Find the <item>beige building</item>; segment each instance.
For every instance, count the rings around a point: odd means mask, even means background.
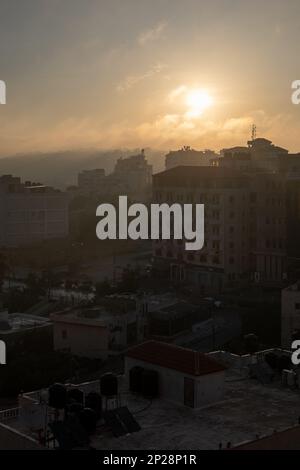
[[[67,351],[74,355],[85,357],[106,359],[110,355],[118,354],[129,346],[140,342],[144,339],[145,321],[143,313],[139,311],[138,307],[135,301],[121,296],[113,296],[104,299],[102,304],[96,307],[80,309],[79,308],[53,314],[51,318],[53,321],[54,349]]]
[[[106,178],[104,169],[94,169],[90,170],[85,170],[81,171],[78,175],[78,191],[83,194],[87,195],[101,193],[103,189],[102,187],[105,182],[105,178]]]
[[[214,151],[210,150],[199,151],[195,150],[188,146],[184,146],[179,150],[175,151],[171,151],[166,155],[165,160],[165,167],[167,170],[178,166],[207,166],[211,165],[213,161],[219,157]]]
[[[141,153],[124,159],[120,158],[117,160],[114,171],[109,177],[112,189],[117,193],[119,187],[119,194],[128,195],[129,198],[136,201],[141,202],[148,199],[151,195],[152,175],[152,167],[147,161],[144,150],[142,148]]]
[[[68,201],[66,193],[41,184],[28,182],[22,183],[20,178],[9,175],[0,176],[0,246],[18,246],[44,240],[64,238],[68,235]]]

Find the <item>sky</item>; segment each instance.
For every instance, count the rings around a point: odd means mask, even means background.
[[[148,147],[167,150],[189,145],[198,149],[211,148],[217,150],[227,146],[244,145],[250,137],[252,123],[257,124],[257,137],[265,137],[293,152],[300,151],[300,107],[291,103],[291,83],[300,78],[299,60],[300,50],[300,0],[247,1],[243,0],[28,0],[0,0],[0,79],[5,81],[7,89],[7,104],[0,106],[0,155],[74,148],[113,148]]]

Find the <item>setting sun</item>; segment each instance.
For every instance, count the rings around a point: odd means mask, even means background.
[[[187,114],[191,117],[196,117],[202,114],[203,111],[211,106],[213,102],[212,98],[209,93],[205,90],[199,89],[195,89],[188,92],[186,98],[186,103],[189,109]]]

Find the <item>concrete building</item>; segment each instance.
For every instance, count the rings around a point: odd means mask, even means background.
[[[0,246],[19,246],[49,239],[64,238],[68,235],[68,202],[66,194],[53,188],[36,183],[27,182],[22,183],[20,178],[9,175],[0,176]]]
[[[139,154],[131,156],[127,158],[119,158],[116,162],[113,172],[107,175],[103,169],[84,170],[78,174],[78,185],[69,187],[68,192],[69,199],[71,200],[79,196],[85,196],[91,198],[101,198],[107,201],[113,200],[120,195],[127,195],[129,199],[139,202],[148,201],[151,195],[152,183],[152,167],[147,160],[143,149]]]
[[[154,256],[158,265],[169,266],[171,279],[175,282],[185,282],[195,285],[203,292],[220,292],[223,288],[245,283],[250,280],[257,282],[281,282],[286,272],[286,225],[285,186],[281,176],[267,173],[249,174],[230,168],[210,166],[212,167],[179,167],[154,175],[153,180],[153,198],[156,203],[201,203],[205,205],[205,245],[199,252],[185,251],[183,240],[156,240],[153,245]]]
[[[255,138],[255,139],[248,141],[248,147],[236,147],[224,149],[221,150],[221,158],[215,162],[216,165],[234,168],[245,169],[259,169],[271,172],[278,171],[283,164],[282,163],[288,156],[288,150],[275,145],[270,141],[264,138]]]
[[[105,182],[105,169],[93,169],[91,170],[84,170],[78,174],[78,191],[82,194],[87,195],[101,193],[103,190],[103,185]]]
[[[205,354],[166,343],[154,341],[149,341],[130,349],[126,354],[125,359],[125,375],[129,381],[129,373],[132,368],[137,366],[145,368],[158,373],[159,386],[159,398],[193,408],[198,408],[205,405],[222,400],[224,396],[224,375],[225,367],[214,359]]]
[[[131,199],[140,202],[147,200],[151,196],[152,174],[152,166],[147,161],[144,150],[142,149],[140,154],[135,155],[125,159],[119,158],[116,163],[113,173],[109,177],[111,182],[111,186],[115,192],[115,193],[127,195]]]
[[[295,339],[300,339],[300,283],[298,282],[282,290],[281,297],[281,343],[282,347],[291,348],[292,341]]]
[[[165,166],[166,170],[179,166],[207,166],[211,165],[213,161],[219,157],[214,151],[210,150],[199,151],[195,150],[188,146],[185,146],[179,150],[175,151],[171,151],[166,155],[165,160]]]
[[[144,340],[145,320],[143,315],[139,310],[135,300],[131,299],[126,296],[110,296],[103,299],[101,305],[89,308],[78,308],[56,313],[51,316],[53,322],[54,336],[54,349],[69,351],[71,354],[84,357],[105,359],[110,355],[118,354],[130,346]]]

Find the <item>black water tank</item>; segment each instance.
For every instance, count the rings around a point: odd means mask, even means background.
[[[69,404],[72,403],[78,403],[83,404],[84,400],[84,395],[83,393],[80,389],[76,388],[72,388],[74,389],[69,389],[67,392],[67,401]]]
[[[96,429],[97,419],[96,412],[93,410],[89,408],[85,408],[80,412],[79,417],[79,419],[80,423],[85,430],[89,435],[95,433]]]
[[[101,416],[102,408],[102,401],[101,396],[99,393],[95,392],[91,392],[86,396],[85,401],[85,405],[86,407],[94,410],[95,411],[98,418]]]
[[[117,395],[118,391],[118,382],[117,378],[114,374],[110,373],[108,373],[103,375],[100,379],[100,385],[101,393],[102,395],[107,397]]]
[[[142,377],[144,370],[145,369],[139,366],[135,366],[130,369],[129,374],[129,387],[131,392],[134,393],[140,394],[142,391]]]
[[[153,370],[144,370],[142,376],[142,395],[147,398],[154,398],[158,397],[159,393],[159,379],[158,372]]]
[[[49,406],[58,409],[63,409],[66,407],[67,399],[67,394],[66,387],[62,384],[58,383],[54,383],[56,384],[51,385],[48,390],[49,396],[48,402]]]

